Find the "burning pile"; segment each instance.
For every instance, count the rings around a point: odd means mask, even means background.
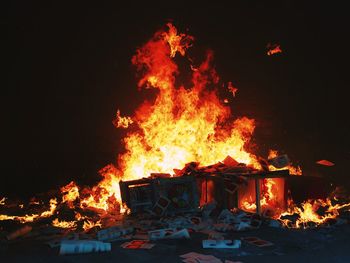
[[[0,215],[0,220],[16,220],[23,223],[50,217],[54,226],[74,229],[79,226],[85,230],[105,224],[103,219],[125,212],[127,208],[122,203],[119,182],[149,177],[153,173],[169,174],[170,177],[184,176],[190,172],[213,174],[222,173],[248,174],[260,171],[271,171],[288,168],[291,175],[301,175],[301,167],[292,167],[287,160],[283,166],[275,162],[279,159],[276,151],[271,151],[267,161],[246,150],[255,128],[255,120],[244,116],[233,120],[227,98],[221,99],[218,95],[218,88],[224,86],[235,97],[237,90],[230,81],[226,84],[221,81],[213,66],[213,52],[208,51],[203,62],[195,63],[186,56],[187,49],[193,45],[194,37],[178,33],[176,28],[169,22],[168,29],[159,31],[137,51],[132,61],[141,77],[138,83],[140,89],[155,89],[157,93],[153,100],[147,100],[130,116],[122,117],[119,109],[113,122],[116,127],[129,130],[123,140],[126,151],[117,156],[117,166],[110,164],[99,171],[103,178],[95,187],[81,189],[73,182],[61,188],[60,201],[53,198],[47,211],[19,216]],[[303,204],[303,209],[291,205],[281,216],[297,214],[301,219],[292,226],[299,227],[309,221],[320,223],[327,219],[336,217],[340,208],[346,208],[350,204],[330,206],[327,199],[328,210],[326,216],[321,218],[309,216],[315,207],[313,201]],[[276,203],[275,197],[280,190],[278,180],[270,178],[263,180],[261,206],[273,208]],[[181,83],[181,70],[176,63],[177,59],[182,59],[190,73],[190,81],[185,84]],[[254,201],[248,196],[241,202],[241,208],[251,211],[256,208]],[[70,210],[70,220],[58,219],[61,209]],[[97,217],[88,214],[92,211],[98,213]],[[194,168],[189,168],[188,163],[197,164]],[[0,204],[4,207],[6,199],[1,199]],[[284,221],[287,226],[291,223]]]

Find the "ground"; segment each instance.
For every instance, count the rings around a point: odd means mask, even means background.
[[[63,256],[58,255],[58,248],[51,248],[42,241],[29,237],[11,242],[1,239],[0,262],[21,262],[32,263],[48,262],[52,263],[59,262],[71,263],[86,262],[118,262],[127,263],[135,262],[139,263],[148,262],[164,262],[169,263],[182,262],[179,256],[189,252],[194,252],[213,255],[220,259],[224,262],[225,259],[247,263],[254,262],[281,262],[285,263],[292,262],[316,262],[320,263],[325,262],[329,263],[344,262],[350,262],[350,224],[340,226],[326,227],[314,229],[287,229],[264,226],[257,230],[253,230],[242,232],[227,234],[227,238],[237,239],[248,236],[255,236],[274,243],[271,247],[259,248],[242,241],[241,249],[203,249],[200,242],[208,236],[200,233],[191,233],[191,239],[185,240],[166,240],[153,242],[157,244],[150,250],[131,250],[121,248],[120,245],[126,241],[112,242],[112,252],[86,254]]]

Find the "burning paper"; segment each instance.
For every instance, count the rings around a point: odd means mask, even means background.
[[[327,160],[320,160],[315,163],[325,166],[332,166],[336,165],[332,162]]]
[[[267,55],[271,56],[272,55],[280,53],[282,53],[282,48],[281,50],[280,45],[276,44],[271,44],[270,42],[267,46],[268,52],[267,50]]]

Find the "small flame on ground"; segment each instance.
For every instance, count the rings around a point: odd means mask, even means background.
[[[96,221],[98,222],[89,221],[91,220],[88,220],[84,221],[83,227],[84,231],[87,231],[95,227],[100,227],[100,228],[102,227],[101,220]]]
[[[331,199],[327,198],[326,200],[319,199],[315,200],[309,200],[304,202],[299,206],[294,205],[291,200],[289,207],[286,212],[282,213],[279,219],[283,222],[285,226],[290,227],[300,228],[304,228],[308,227],[308,223],[312,222],[318,225],[325,223],[327,220],[336,218],[339,214],[339,210],[346,207],[350,207],[350,203],[342,204],[343,205],[337,204],[333,205]],[[297,219],[294,224],[288,219],[281,219],[285,216],[297,216]],[[316,212],[321,208],[326,208],[324,215],[320,215]]]
[[[59,221],[59,219],[57,218],[52,221],[52,225],[59,228],[67,228],[71,229],[74,228],[74,230],[77,226],[76,221]]]
[[[36,214],[20,216],[16,216],[0,215],[0,221],[5,220],[16,220],[20,222],[21,223],[32,222],[37,219],[42,218],[48,217],[53,215],[56,209],[57,205],[57,199],[55,198],[51,199],[50,200],[50,209],[41,213],[42,214]]]

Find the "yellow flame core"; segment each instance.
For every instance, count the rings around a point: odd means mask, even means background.
[[[62,199],[62,203],[67,203],[69,207],[73,208],[74,206],[73,202],[78,198],[79,198],[79,189],[77,185],[76,185],[74,181],[72,181],[67,185],[61,188],[61,193],[63,194]]]
[[[130,118],[132,117],[127,116],[123,117],[120,115],[120,110],[117,110],[116,118],[113,122],[114,125],[118,128],[128,128],[130,124],[134,123],[132,122],[134,121]]]
[[[59,219],[57,218],[52,221],[52,225],[59,228],[76,228],[76,226],[77,226],[75,221],[59,221]]]

